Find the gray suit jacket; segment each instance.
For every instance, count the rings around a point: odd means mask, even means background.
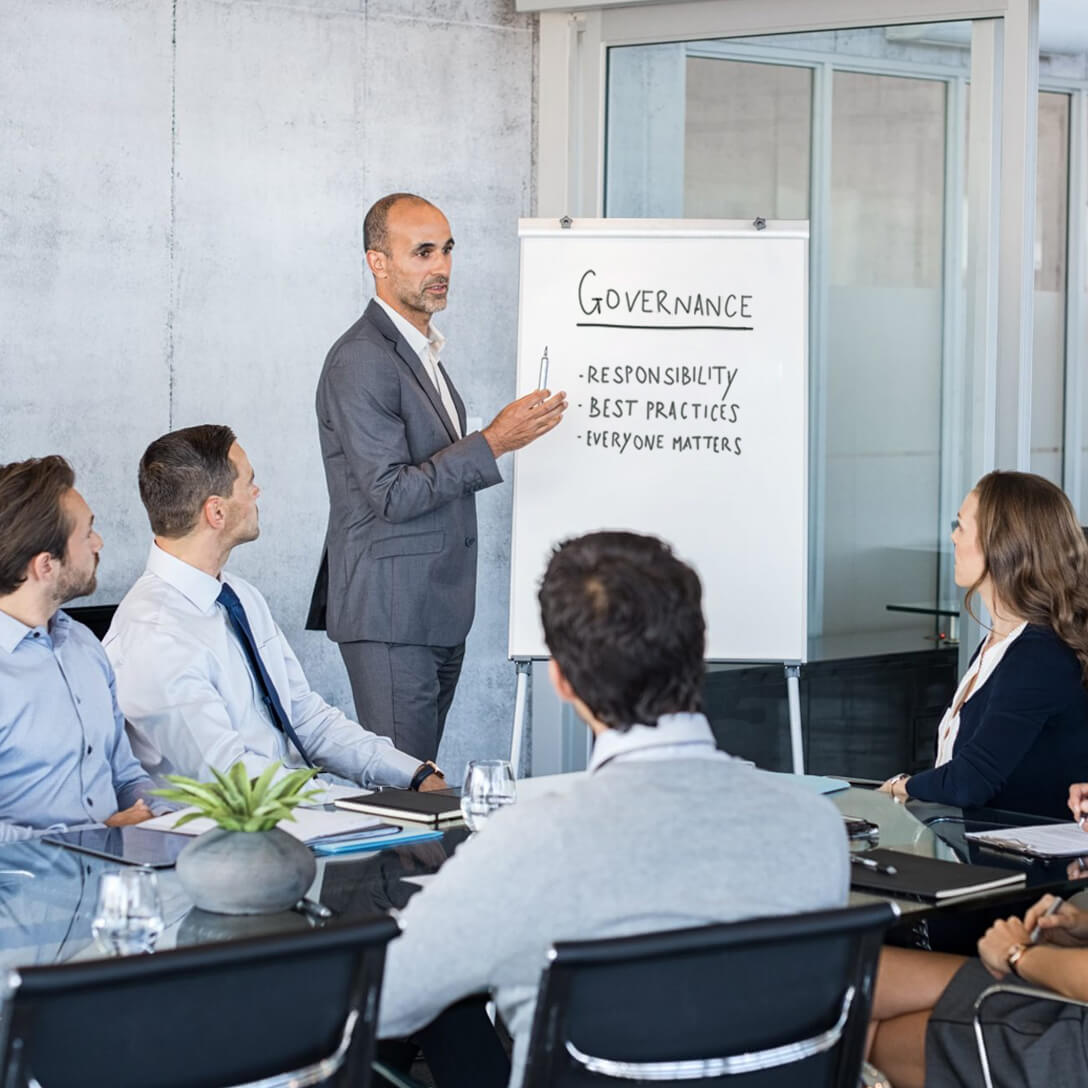
[[[477,554],[475,492],[503,479],[484,436],[478,431],[458,440],[437,392],[419,359],[376,301],[372,301],[361,318],[331,347],[315,394],[318,428],[330,502],[325,549],[306,627],[327,627],[330,638],[338,642],[362,640],[441,646],[454,646],[465,640],[474,615]],[[463,402],[443,369],[464,432],[466,420]]]

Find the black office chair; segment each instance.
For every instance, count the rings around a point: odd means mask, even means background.
[[[769,918],[604,940],[556,943],[542,978],[530,1042],[525,1088],[591,1088],[635,1082],[720,1087],[724,1081],[739,1088],[857,1086],[871,1007],[874,974],[884,932],[899,914],[894,905],[881,903],[857,908]]]
[[[92,1084],[118,1088],[221,1088],[244,1085],[278,1088],[323,1084],[367,1088],[386,945],[400,931],[391,917],[377,916],[365,921],[308,932],[253,938],[139,956],[10,971],[2,1018],[7,1030],[0,1053],[0,1083],[5,1088],[84,1088]]]
[[[65,607],[64,611],[73,619],[85,624],[100,641],[104,639],[109,629],[118,606],[116,603],[105,605],[93,605],[69,607]]]

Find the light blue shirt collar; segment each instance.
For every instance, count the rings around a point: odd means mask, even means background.
[[[71,621],[70,617],[61,610],[57,611],[46,626],[35,628],[29,627],[0,609],[0,649],[9,654],[13,653],[19,644],[37,630],[49,636],[57,647],[63,643],[67,636]]]
[[[608,762],[630,759],[655,759],[729,757],[717,750],[715,740],[705,715],[698,713],[677,713],[662,716],[654,727],[636,723],[624,732],[612,728],[596,737],[587,770],[592,773]]]
[[[221,581],[192,565],[169,554],[153,542],[151,546],[146,569],[151,573],[161,578],[180,592],[203,613],[210,614],[215,607],[222,585]]]

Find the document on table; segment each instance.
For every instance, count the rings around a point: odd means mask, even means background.
[[[1077,823],[1058,823],[966,833],[965,838],[981,845],[1042,858],[1058,858],[1088,855],[1088,833],[1082,830]]]
[[[303,842],[309,844],[334,836],[343,836],[349,834],[363,834],[381,827],[384,834],[390,826],[377,818],[354,812],[342,810],[330,811],[306,808],[295,808],[295,820],[281,820],[277,826]],[[140,824],[139,828],[196,836],[216,826],[211,819],[201,818],[191,821],[178,828],[174,826],[181,816],[194,810],[188,808],[156,817]]]
[[[842,779],[819,775],[799,774],[794,774],[787,772],[761,771],[759,772],[790,780],[806,789],[816,793],[827,794],[842,791],[850,788],[850,783]]]

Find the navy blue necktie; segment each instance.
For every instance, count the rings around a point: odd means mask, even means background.
[[[259,655],[245,611],[240,600],[234,590],[224,581],[216,602],[223,606],[229,621],[244,650],[264,702],[275,724],[296,748],[308,766],[314,766],[298,737],[281,703],[275,688]]]

